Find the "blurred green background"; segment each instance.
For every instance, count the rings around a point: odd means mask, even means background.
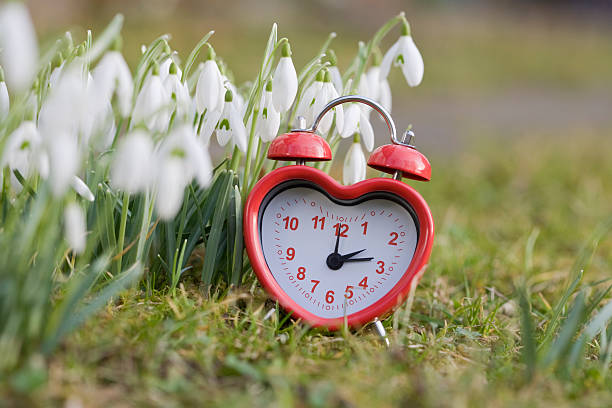
[[[419,147],[433,159],[473,148],[473,143],[489,143],[502,148],[513,139],[553,138],[561,143],[568,139],[596,139],[596,143],[607,143],[612,129],[612,2],[608,0],[573,1],[375,1],[359,0],[277,1],[255,2],[251,1],[137,0],[128,2],[119,0],[35,0],[28,3],[41,39],[49,41],[69,28],[77,38],[83,38],[88,27],[98,34],[116,12],[126,15],[124,30],[124,53],[132,66],[139,57],[141,45],[164,33],[172,34],[171,44],[183,58],[204,33],[212,29],[216,31],[212,39],[218,55],[225,59],[239,84],[254,77],[271,24],[279,23],[279,35],[289,37],[297,70],[310,59],[331,30],[338,34],[331,47],[338,53],[340,70],[344,69],[354,54],[359,40],[367,40],[389,18],[403,9],[412,25],[413,36],[425,59],[425,74],[423,82],[418,88],[408,88],[398,70],[392,70],[393,115],[399,129],[413,123]],[[378,144],[386,142],[386,131],[379,122],[377,129]],[[386,40],[383,52],[398,36],[392,33]]]

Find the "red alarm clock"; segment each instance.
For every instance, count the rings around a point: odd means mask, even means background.
[[[431,168],[427,159],[411,145],[397,139],[395,125],[386,110],[374,101],[360,96],[344,96],[331,101],[319,114],[310,129],[298,129],[279,136],[270,144],[268,159],[298,162],[270,172],[255,185],[246,202],[244,214],[244,235],[247,252],[256,275],[269,294],[294,316],[315,327],[322,326],[334,331],[344,324],[354,328],[386,316],[402,303],[421,278],[431,253],[434,235],[433,217],[425,201],[417,191],[401,181],[402,177],[425,181],[431,178]],[[369,167],[393,174],[393,178],[378,177],[344,187],[321,170],[305,165],[306,162],[332,160],[329,144],[315,132],[323,115],[336,106],[348,102],[364,103],[380,113],[390,129],[392,144],[381,146],[372,153],[368,161]]]

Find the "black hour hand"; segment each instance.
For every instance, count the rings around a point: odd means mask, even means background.
[[[370,261],[375,258],[372,257],[368,257],[366,258],[355,258],[345,259],[344,262],[359,262]]]

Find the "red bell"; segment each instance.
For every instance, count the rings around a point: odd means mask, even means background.
[[[413,147],[402,144],[389,144],[378,147],[370,156],[367,164],[374,169],[395,175],[397,171],[400,177],[404,177],[420,181],[429,181],[431,178],[431,167],[427,158],[421,153]]]
[[[283,134],[274,139],[270,144],[267,156],[270,159],[284,161],[296,161],[300,162],[307,161],[329,161],[332,157],[332,153],[329,144],[320,136],[312,131],[300,130],[295,130],[288,133]]]

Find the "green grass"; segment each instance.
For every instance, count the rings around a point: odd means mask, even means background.
[[[195,276],[186,277],[174,297],[158,293],[148,296],[138,288],[128,291],[70,336],[50,360],[47,384],[26,396],[3,391],[5,402],[61,405],[67,400],[80,401],[89,406],[143,405],[164,406],[408,406],[601,406],[612,402],[612,380],[599,360],[599,337],[588,344],[579,366],[565,367],[545,362],[546,347],[542,343],[555,306],[580,269],[585,269],[577,288],[590,300],[607,283],[593,284],[610,277],[612,266],[612,238],[603,236],[593,254],[594,234],[606,221],[610,224],[612,193],[611,146],[595,138],[576,141],[505,141],[503,146],[485,143],[454,158],[432,158],[434,172],[431,184],[413,183],[430,203],[436,223],[437,234],[429,268],[416,292],[410,315],[403,309],[384,322],[389,329],[392,347],[386,350],[369,326],[353,333],[330,333],[310,329],[278,312],[264,322],[263,318],[274,305],[251,275],[248,285],[226,297],[204,295]],[[561,309],[560,322],[563,328],[581,295],[573,290]],[[520,309],[519,288],[525,288],[531,309]],[[525,345],[526,321],[530,322],[534,332]],[[581,326],[571,332],[573,344]],[[552,363],[563,363],[565,352]],[[610,300],[607,294],[598,307]]]

